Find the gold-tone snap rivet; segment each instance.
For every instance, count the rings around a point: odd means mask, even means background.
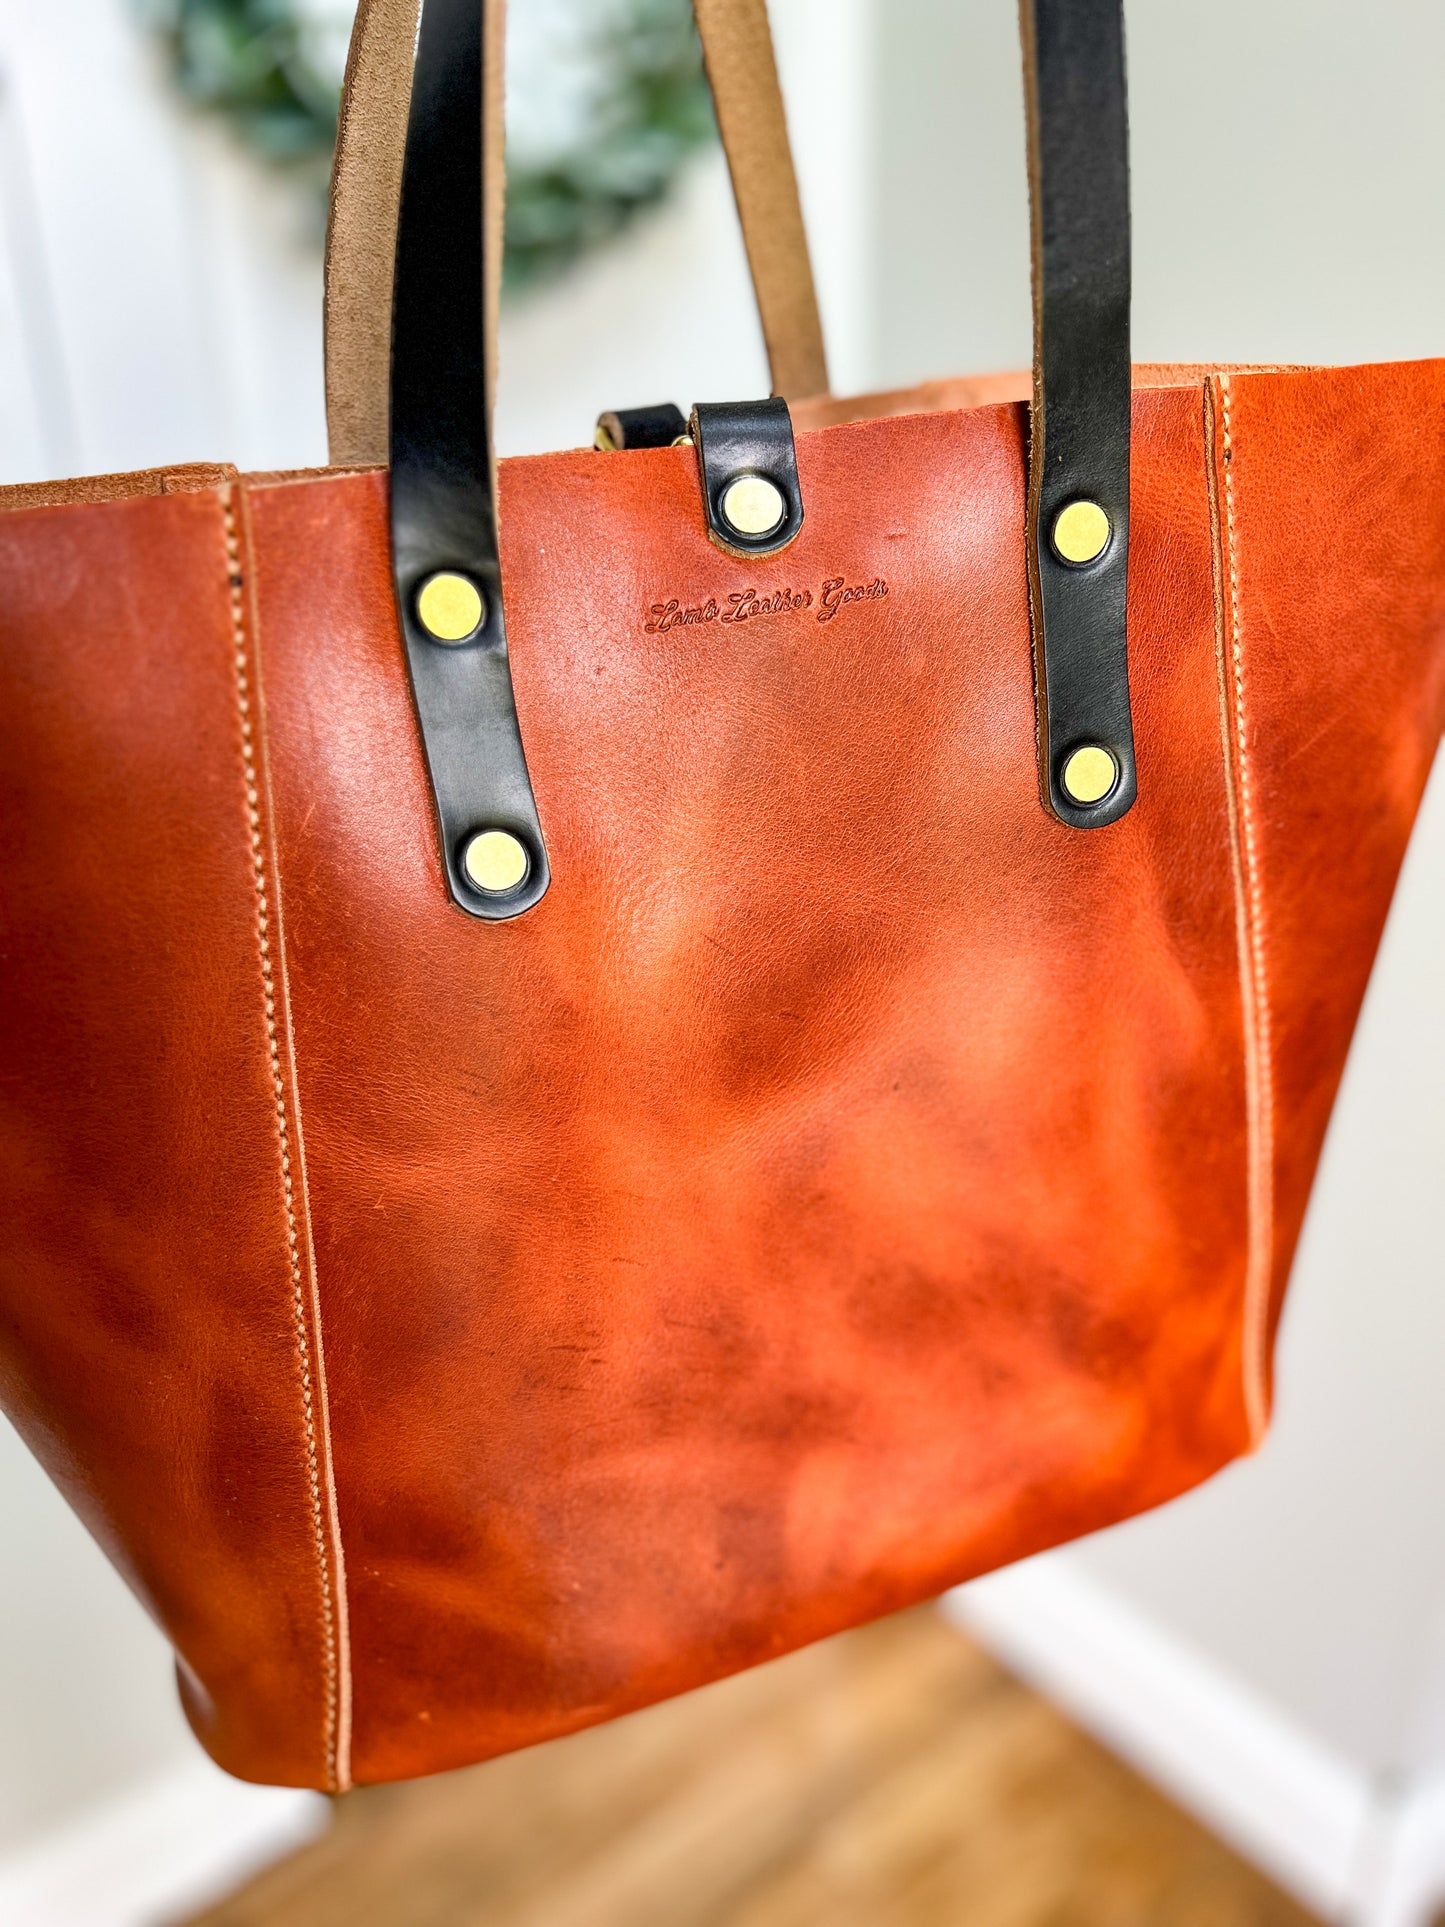
[[[781,492],[773,482],[758,474],[745,474],[732,482],[723,494],[721,508],[723,519],[734,533],[751,538],[767,537],[778,529],[786,517],[786,502]]]
[[[431,575],[423,584],[416,598],[417,617],[428,635],[438,642],[453,644],[470,640],[483,625],[486,617],[486,603],[481,591],[470,578],[455,572],[445,571]]]
[[[1098,803],[1110,794],[1118,781],[1119,767],[1115,758],[1107,749],[1097,745],[1087,745],[1074,751],[1067,760],[1062,773],[1062,787],[1071,801],[1082,806]]]
[[[531,867],[528,852],[519,839],[505,831],[495,829],[477,833],[468,841],[463,854],[463,868],[470,883],[481,893],[501,894],[518,888],[525,880]]]
[[[1110,539],[1111,527],[1108,516],[1100,505],[1092,501],[1080,500],[1070,504],[1060,511],[1053,524],[1052,543],[1057,555],[1068,564],[1080,565],[1091,562],[1103,553]]]

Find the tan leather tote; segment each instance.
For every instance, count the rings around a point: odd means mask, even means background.
[[[493,465],[488,419],[500,170],[478,166],[479,127],[497,138],[500,7],[426,0],[413,62],[415,0],[374,0],[358,21],[331,250],[332,469],[245,477],[221,467],[11,489],[0,496],[0,1399],[175,1645],[186,1708],[206,1748],[236,1774],[328,1789],[448,1768],[626,1712],[1171,1498],[1255,1444],[1268,1418],[1270,1343],[1330,1107],[1445,709],[1445,364],[1308,369],[1130,368],[1126,137],[1119,0],[1026,0],[1038,353],[1032,395],[1009,378],[851,404],[829,399],[760,0],[699,4],[780,392],[771,400],[613,413],[605,445]],[[1343,497],[1352,542],[1320,548]]]

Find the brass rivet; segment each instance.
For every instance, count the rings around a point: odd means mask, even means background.
[[[619,445],[612,431],[607,425],[605,419],[599,419],[596,425],[594,436],[594,449],[598,452],[618,452]]]
[[[1077,565],[1089,563],[1102,554],[1110,539],[1111,527],[1108,516],[1100,505],[1092,501],[1080,500],[1070,504],[1060,511],[1053,525],[1052,542],[1056,552],[1063,561]]]
[[[723,519],[734,533],[751,538],[760,538],[770,535],[780,527],[786,516],[786,502],[781,492],[772,481],[758,474],[746,474],[731,482],[722,497],[721,508]]]
[[[417,615],[422,626],[435,641],[451,644],[464,642],[472,638],[483,625],[486,617],[486,603],[481,591],[471,579],[456,572],[444,571],[432,575],[423,584],[416,598]]]
[[[531,866],[527,850],[518,838],[505,831],[495,829],[477,833],[467,843],[463,856],[463,867],[470,883],[481,893],[500,894],[516,889],[525,881]]]
[[[1113,790],[1118,780],[1119,766],[1113,755],[1106,749],[1097,745],[1087,745],[1074,751],[1065,764],[1061,780],[1064,791],[1075,804],[1087,806],[1100,802]]]

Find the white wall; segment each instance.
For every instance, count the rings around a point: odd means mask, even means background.
[[[128,469],[198,459],[231,459],[246,467],[305,462],[323,453],[315,214],[275,181],[241,161],[222,132],[171,109],[153,49],[134,27],[130,0],[65,0],[62,8],[0,3],[0,385],[0,477],[7,481]]]
[[[0,1551],[0,1857],[117,1787],[186,1759],[193,1745],[176,1701],[169,1649],[9,1426],[0,1422],[0,1515],[3,1519],[3,1547]]]
[[[1445,114],[1445,10],[1431,0],[1126,0],[1132,140],[1136,359],[1354,361],[1437,355],[1445,348]],[[875,36],[880,100],[875,336],[878,373],[892,384],[973,369],[1026,366],[1030,352],[1027,215],[1016,11],[1010,0],[877,0]]]

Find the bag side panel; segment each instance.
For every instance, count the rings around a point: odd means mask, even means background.
[[[1318,1157],[1403,856],[1445,720],[1445,362],[1223,376],[1217,381],[1216,453],[1227,562],[1225,632],[1236,755],[1248,794],[1247,858],[1252,870],[1251,945],[1262,1043],[1261,1127],[1269,1169],[1269,1240],[1253,1310],[1253,1352],[1264,1375]]]
[[[0,1217],[0,1403],[177,1647],[188,1708],[208,1746],[237,1773],[306,1785],[335,1784],[335,1661],[328,1655],[304,1419],[300,1344],[274,1060],[288,1057],[282,1008],[268,1012],[241,703],[248,674],[237,548],[223,492],[16,512],[0,519],[0,805],[7,841],[0,904]]]

